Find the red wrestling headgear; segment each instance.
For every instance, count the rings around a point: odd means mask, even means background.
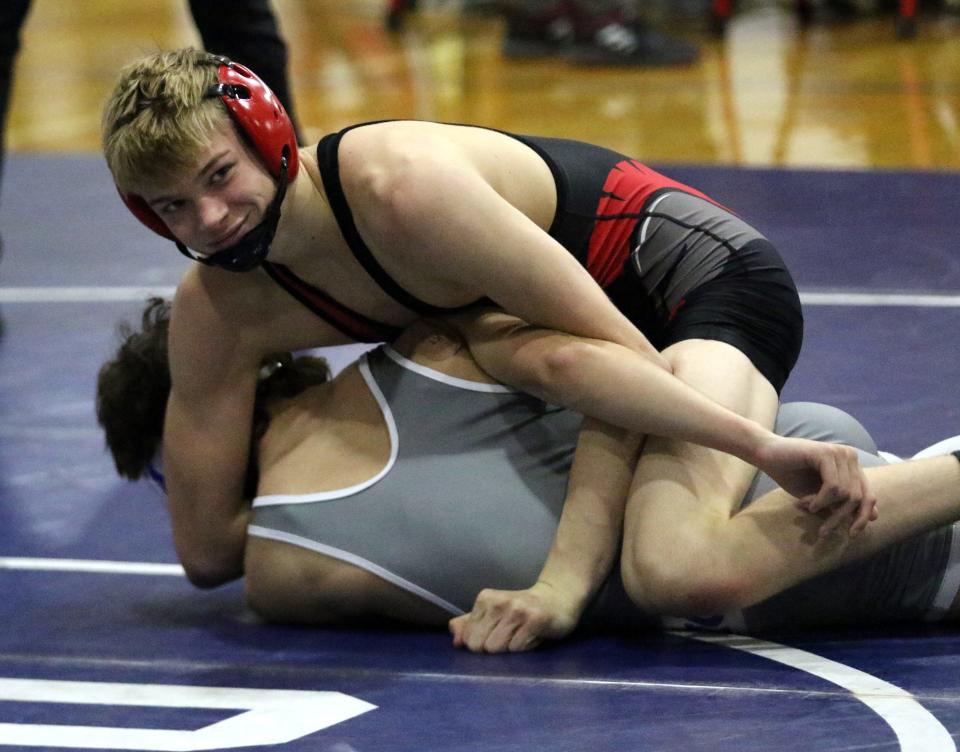
[[[206,97],[220,97],[237,127],[248,139],[271,175],[279,179],[282,174],[281,158],[287,157],[286,181],[291,183],[297,175],[299,165],[296,136],[293,125],[282,104],[269,87],[248,68],[223,57],[217,57],[220,63],[218,70],[218,82],[206,92]],[[135,216],[145,225],[167,239],[176,240],[163,221],[139,195],[121,193],[122,199]]]

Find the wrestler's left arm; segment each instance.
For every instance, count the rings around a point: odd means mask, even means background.
[[[622,347],[609,342],[588,339],[530,325],[503,311],[492,309],[449,317],[465,338],[479,365],[495,378],[553,404],[560,405],[639,434],[650,434],[676,439],[729,453],[764,471],[812,512],[832,506],[831,518],[823,525],[824,535],[841,523],[852,519],[850,533],[859,533],[875,515],[876,500],[869,488],[855,452],[849,447],[778,436],[766,428],[716,403],[677,378]]]
[[[341,178],[350,196],[358,229],[374,250],[387,248],[396,262],[417,270],[420,278],[448,296],[443,306],[488,297],[508,313],[554,334],[592,339],[592,343],[576,343],[533,367],[535,377],[560,365],[559,404],[629,430],[674,437],[729,453],[763,470],[807,503],[813,511],[832,505],[840,510],[835,519],[857,514],[856,528],[865,525],[876,509],[855,453],[779,443],[772,433],[713,402],[672,375],[671,365],[609,299],[589,273],[556,240],[500,195],[454,146],[439,139],[414,143],[361,130],[341,145]],[[520,389],[532,391],[494,370],[475,349],[479,363],[495,377]],[[612,386],[629,379],[633,399],[621,400]],[[653,415],[654,427],[640,426],[638,418],[645,423]],[[540,385],[550,386],[551,372]]]

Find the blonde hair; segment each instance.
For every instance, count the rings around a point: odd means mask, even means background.
[[[192,167],[197,154],[209,141],[215,131],[229,121],[229,114],[219,97],[211,97],[206,94],[216,83],[220,58],[192,47],[178,50],[155,53],[126,66],[105,106],[102,121],[102,146],[104,155],[115,182],[122,192],[132,192],[135,185],[148,181],[176,177]]]

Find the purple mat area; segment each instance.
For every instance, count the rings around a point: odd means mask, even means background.
[[[674,635],[584,636],[531,654],[488,657],[454,651],[444,633],[362,629],[305,629],[262,625],[243,609],[241,585],[200,593],[179,576],[48,570],[22,557],[175,563],[163,502],[148,486],[117,479],[93,418],[93,394],[97,368],[116,345],[115,323],[136,316],[139,302],[14,302],[0,298],[7,333],[0,341],[0,657],[0,725],[0,750],[56,749],[59,745],[8,741],[31,724],[189,733],[240,713],[212,704],[122,704],[108,683],[344,693],[378,707],[323,729],[255,748],[319,752],[502,750],[557,752],[591,750],[895,750],[956,752],[950,736],[960,736],[960,640],[953,629],[921,627],[778,636],[778,642],[811,652],[818,668],[840,665],[864,672],[855,691],[767,657]],[[805,291],[960,294],[960,270],[952,226],[960,208],[960,176],[947,174],[797,172],[684,167],[664,170],[725,202],[775,240]],[[853,306],[841,303],[809,306],[804,350],[784,397],[833,403],[857,415],[885,449],[907,455],[960,429],[953,379],[960,368],[960,307]],[[0,219],[7,254],[0,266],[0,296],[22,287],[173,286],[187,264],[170,244],[144,231],[121,205],[98,157],[16,157],[8,161]],[[13,699],[8,679],[33,680],[34,700]],[[879,697],[894,703],[884,716],[867,704]],[[76,690],[72,703],[52,697],[62,685]],[[180,738],[181,749],[216,748]]]

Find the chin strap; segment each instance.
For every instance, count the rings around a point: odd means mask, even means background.
[[[287,188],[288,158],[285,156],[281,158],[279,184],[276,194],[267,209],[263,220],[255,227],[248,232],[235,244],[209,255],[203,255],[194,252],[177,240],[176,246],[182,254],[193,260],[206,265],[218,267],[233,272],[246,272],[255,269],[266,259],[281,216],[281,207]]]

